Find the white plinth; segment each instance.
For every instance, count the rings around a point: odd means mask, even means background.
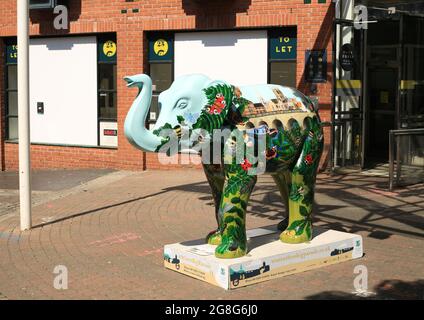
[[[280,232],[273,226],[250,230],[247,232],[248,238],[248,255],[235,259],[219,259],[214,256],[214,251],[216,246],[204,244],[204,239],[165,245],[164,250],[164,264],[167,268],[226,289],[233,289],[325,266],[363,257],[363,242],[361,236],[354,234],[319,228],[315,227],[312,242],[300,244],[284,244],[279,239]]]

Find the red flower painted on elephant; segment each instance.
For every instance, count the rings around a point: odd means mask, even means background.
[[[305,162],[307,165],[311,165],[313,162],[313,158],[311,154],[309,154],[305,156]]]
[[[220,93],[218,93],[214,102],[213,105],[208,107],[208,112],[211,114],[220,114],[224,109],[226,105],[225,97]]]
[[[251,169],[252,165],[249,161],[248,159],[244,159],[242,163],[240,164],[242,168],[244,171],[248,171],[249,169],[250,167]]]

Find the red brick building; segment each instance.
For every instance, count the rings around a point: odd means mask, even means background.
[[[31,10],[30,15],[31,50],[30,55],[31,72],[31,113],[32,131],[46,129],[44,135],[32,135],[32,167],[36,169],[43,168],[110,168],[139,170],[157,168],[172,168],[176,166],[160,166],[156,154],[144,154],[131,146],[123,134],[124,119],[136,94],[135,90],[127,88],[122,78],[127,75],[156,72],[158,85],[172,81],[178,61],[165,61],[171,66],[160,69],[149,55],[150,46],[159,38],[169,37],[174,50],[182,50],[176,41],[189,32],[215,33],[218,46],[226,46],[219,42],[223,33],[258,31],[266,36],[266,61],[257,61],[269,68],[258,78],[265,77],[270,81],[275,76],[294,85],[305,94],[319,96],[320,114],[324,122],[331,119],[332,83],[332,25],[334,17],[333,3],[329,0],[234,0],[230,1],[176,0],[117,0],[111,1],[89,0],[72,0],[65,3],[69,10],[69,29],[56,30],[53,23],[55,16],[52,9]],[[13,105],[16,92],[13,84],[15,71],[13,52],[16,41],[16,1],[0,0],[0,54],[0,170],[15,170],[18,166],[18,146],[16,140],[16,116]],[[310,50],[325,50],[327,66],[322,75],[324,80],[314,85],[306,79],[305,60]],[[272,55],[268,52],[271,40],[276,34],[293,44],[295,55],[282,60],[282,64],[273,64]],[[35,91],[54,90],[55,86],[62,89],[63,101],[58,108],[68,106],[47,123],[45,117],[51,117],[53,97],[37,97]],[[69,59],[64,70],[56,69],[57,77],[53,74],[57,54]],[[42,67],[43,63],[53,69],[48,76],[49,81],[43,81],[47,69]],[[83,71],[79,80],[71,73],[79,68]],[[109,45],[112,40],[111,60],[104,48]],[[326,155],[330,141],[329,132],[326,128]],[[85,98],[78,94],[83,88],[87,93]],[[90,79],[97,77],[97,90]],[[75,52],[75,57],[70,57],[68,52]],[[81,56],[88,57],[82,64]],[[75,110],[73,114],[67,113],[70,109]],[[108,66],[101,66],[103,61]],[[86,110],[91,110],[86,116]]]

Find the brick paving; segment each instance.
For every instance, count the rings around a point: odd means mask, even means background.
[[[83,187],[97,182],[106,176],[107,179],[111,179],[111,177],[122,175],[122,172],[114,172],[108,169],[94,169],[64,170],[59,169],[55,170],[33,170],[32,175],[32,201],[34,206],[52,199],[59,198],[71,193],[80,191]],[[18,172],[14,171],[0,171],[0,216],[9,212],[19,209],[19,183]]]
[[[368,269],[368,291],[377,294],[369,298],[409,298],[424,299],[424,241],[424,185],[418,185],[389,193],[385,189],[385,179],[360,175],[337,176],[319,175],[315,218],[316,224],[360,234],[364,237],[365,256],[361,259],[281,278],[231,291],[227,291],[163,268],[162,249],[164,244],[202,238],[215,227],[212,201],[205,178],[201,170],[174,170],[170,171],[149,171],[125,174],[119,179],[107,180],[55,199],[51,199],[35,206],[33,214],[34,229],[20,233],[18,213],[12,211],[0,217],[0,299],[255,299],[286,299],[357,298],[353,293],[354,266],[363,265]],[[261,176],[254,192],[248,211],[248,228],[270,225],[280,221],[285,211],[270,176]],[[69,285],[67,290],[54,289],[54,268],[59,265],[67,266]]]

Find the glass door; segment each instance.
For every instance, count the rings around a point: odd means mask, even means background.
[[[333,130],[332,135],[332,165],[333,169],[342,168],[348,168],[361,169],[363,166],[364,145],[363,140],[363,90],[364,86],[363,79],[363,52],[364,48],[365,36],[363,29],[356,29],[351,21],[338,19],[335,23],[334,27],[333,48],[333,69],[334,78],[333,82],[334,90],[332,117]]]
[[[404,184],[411,184],[424,181],[424,136],[423,132],[424,128],[424,17],[418,16],[403,15],[401,21],[401,48],[402,52],[401,59],[400,86],[400,91],[397,127],[407,134],[397,137],[393,147],[396,152],[395,165],[396,163],[396,174],[397,180]]]
[[[399,119],[398,128],[403,129],[424,128],[424,18],[404,15],[402,21],[402,35],[403,39],[402,52],[402,67],[400,86],[400,98]]]
[[[367,166],[373,166],[378,163],[384,163],[388,161],[389,147],[389,131],[396,128],[398,93],[399,65],[398,61],[399,53],[399,49],[397,45],[391,46],[376,46],[368,45],[367,79],[368,86],[367,103],[366,124],[367,128],[366,133],[367,137],[365,154]]]

